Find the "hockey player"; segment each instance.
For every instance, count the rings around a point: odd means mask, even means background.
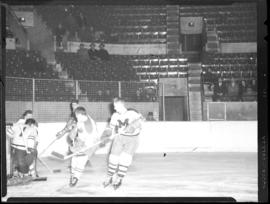
[[[81,175],[84,170],[86,163],[88,160],[93,154],[96,151],[97,147],[91,148],[86,151],[80,151],[87,147],[89,147],[95,143],[98,139],[97,128],[94,120],[88,115],[87,114],[85,108],[81,107],[77,107],[74,112],[77,122],[76,126],[72,131],[73,133],[68,136],[71,142],[70,147],[70,151],[73,153],[78,153],[72,157],[71,162],[71,169],[70,184],[68,184],[72,187],[76,185]]]
[[[17,175],[13,179],[9,180],[8,184],[13,185],[17,183],[30,181],[28,175],[32,178],[37,176],[36,168],[37,148],[37,143],[38,145],[37,138],[38,140],[37,122],[33,119],[31,118],[26,120],[25,124],[21,128],[21,132],[19,136],[16,136],[21,138],[21,145],[18,147],[21,149],[15,148],[12,154],[12,155],[16,171],[17,171]]]
[[[142,125],[143,118],[141,114],[136,111],[125,107],[125,101],[120,98],[115,98],[113,102],[114,108],[116,112],[112,115],[109,126],[103,133],[100,139],[106,141],[106,138],[110,137],[115,134],[112,144],[111,151],[109,157],[107,176],[106,180],[103,182],[103,186],[106,187],[111,184],[112,184],[115,190],[122,184],[122,181],[126,174],[129,166],[131,165],[133,156],[137,148],[138,144],[138,137],[140,133]]]
[[[11,138],[11,159],[12,163],[11,176],[15,175],[16,177],[19,174],[17,164],[18,164],[17,157],[25,153],[25,143],[22,133],[23,133],[23,129],[25,125],[26,120],[32,118],[33,116],[33,114],[31,110],[26,110],[23,114],[21,118],[10,128],[8,129],[7,134],[8,137]]]
[[[34,177],[38,175],[37,174],[35,167],[36,164],[35,163],[37,158],[37,154],[38,136],[38,126],[37,122],[33,119],[27,119],[25,123],[25,126],[23,130],[23,137],[25,146],[26,154],[23,161],[25,161],[19,165],[19,168],[25,169],[25,172],[28,172],[30,176]]]
[[[77,100],[72,100],[70,104],[70,106],[71,112],[70,117],[66,124],[66,126],[62,130],[57,133],[56,137],[60,139],[63,136],[67,133],[70,133],[72,129],[76,126],[76,121],[77,123],[76,118],[74,112],[74,111],[78,106],[79,108],[79,101]],[[69,140],[68,143],[70,142]]]

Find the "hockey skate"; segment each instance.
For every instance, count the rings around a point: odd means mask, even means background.
[[[112,176],[108,176],[104,182],[103,183],[103,187],[105,188],[111,184],[112,182]]]
[[[76,177],[71,177],[70,180],[69,186],[72,187],[73,187],[77,184],[78,180],[78,178]]]
[[[117,176],[113,182],[112,181],[112,185],[114,189],[115,190],[116,190],[121,186],[122,182],[122,178],[121,178]]]

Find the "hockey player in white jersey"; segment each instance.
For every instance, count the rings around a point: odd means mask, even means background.
[[[131,165],[133,156],[138,146],[138,142],[139,136],[142,126],[142,122],[144,119],[140,113],[135,110],[126,108],[124,99],[119,98],[115,98],[113,102],[114,107],[115,111],[111,118],[109,127],[104,131],[101,137],[102,139],[107,138],[114,134],[116,134],[112,142],[111,153],[110,151],[107,173],[107,179],[103,182],[104,188],[111,184],[112,184],[115,190],[122,184],[122,181],[126,174],[129,166]]]

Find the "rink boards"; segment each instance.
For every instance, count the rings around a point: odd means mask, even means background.
[[[140,136],[140,143],[136,153],[177,152],[257,152],[257,121],[225,122],[218,121],[214,122],[145,122],[143,125],[143,129]],[[62,129],[65,125],[65,123],[39,123],[39,144],[38,149],[40,153],[55,137],[56,133]],[[55,142],[56,143],[41,156],[49,156],[51,151],[57,151],[62,153],[66,152],[68,147],[64,136],[63,138]],[[98,130],[101,133],[107,124],[102,122],[98,123],[97,122]],[[96,154],[103,154],[107,152],[109,145],[105,146],[107,147],[98,150]]]

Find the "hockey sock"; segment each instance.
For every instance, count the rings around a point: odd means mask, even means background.
[[[119,157],[114,155],[110,155],[109,159],[108,170],[107,175],[109,176],[113,176],[116,172],[118,165],[118,163]]]

